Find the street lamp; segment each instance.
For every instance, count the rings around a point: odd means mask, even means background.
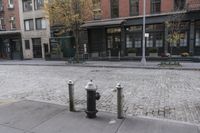
[[[143,39],[142,52],[142,58],[141,63],[144,65],[146,65],[145,50],[145,29],[146,17],[145,19],[146,15],[146,0],[143,0]]]

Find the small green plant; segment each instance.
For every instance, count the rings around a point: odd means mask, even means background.
[[[149,51],[151,53],[157,53],[157,49],[155,48],[150,48]]]
[[[136,53],[136,49],[134,48],[130,48],[129,50],[128,48],[128,53]]]
[[[49,53],[45,53],[45,57],[50,58],[51,54],[48,52]]]

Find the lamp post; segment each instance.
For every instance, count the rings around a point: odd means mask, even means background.
[[[144,65],[146,65],[146,61],[145,52],[145,29],[146,17],[145,19],[146,15],[146,0],[143,0],[143,39],[142,52],[142,58],[141,63]]]

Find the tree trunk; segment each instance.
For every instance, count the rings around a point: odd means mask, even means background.
[[[79,56],[80,58],[79,53],[79,34],[78,29],[78,25],[76,22],[75,26],[75,30],[73,32],[75,39],[76,52],[75,57],[78,64],[80,61],[80,60]]]
[[[172,56],[173,46],[170,46],[170,63],[172,59]]]

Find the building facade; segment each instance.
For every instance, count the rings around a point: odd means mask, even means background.
[[[45,13],[43,8],[44,6],[44,0],[19,0],[19,5],[20,11],[19,9],[20,15],[20,19],[22,38],[22,43],[23,55],[24,59],[43,58],[45,58],[45,54],[49,52],[50,48],[49,47],[50,29],[49,24],[45,17]]]
[[[18,0],[0,0],[0,59],[22,59],[23,55],[22,53],[21,36],[21,29],[20,25]]]
[[[146,37],[145,46],[146,44],[146,56],[161,56],[165,54],[170,52],[174,55],[180,55],[183,53],[188,53],[193,56],[200,56],[200,0],[146,0],[146,33],[148,33],[148,37]],[[81,26],[82,28],[86,28],[88,32],[88,51],[91,57],[123,57],[142,56],[142,39],[143,5],[143,0],[101,0],[98,12],[98,17],[94,16],[95,20],[88,22]],[[169,35],[172,29],[168,27],[168,22],[172,22],[174,21],[178,22],[180,27],[178,28],[181,39],[175,44],[171,44],[168,40]]]

